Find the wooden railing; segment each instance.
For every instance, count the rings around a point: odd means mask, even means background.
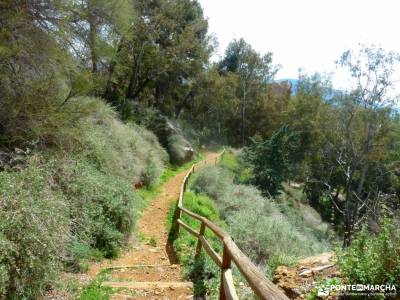
[[[232,299],[233,300],[239,299],[236,293],[232,275],[232,262],[235,264],[250,286],[255,294],[261,299],[283,299],[288,300],[284,293],[268,279],[264,275],[237,246],[232,239],[226,232],[206,218],[192,212],[184,207],[184,194],[186,190],[190,176],[194,173],[197,168],[201,167],[201,163],[206,165],[207,160],[193,165],[184,178],[181,185],[179,198],[176,213],[176,218],[175,229],[178,236],[180,227],[184,228],[188,232],[197,238],[196,257],[200,255],[202,247],[209,256],[221,270],[220,296],[220,300]],[[205,237],[205,232],[206,228],[210,229],[222,242],[224,247],[222,257],[215,251]],[[192,228],[183,221],[181,217],[182,213],[201,222],[201,224],[199,232]],[[224,152],[223,150],[214,160],[216,165]]]

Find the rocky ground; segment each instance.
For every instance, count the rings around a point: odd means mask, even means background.
[[[335,257],[333,253],[322,253],[320,255],[309,257],[298,262],[298,264],[292,267],[282,266],[278,267],[274,275],[273,282],[285,291],[286,295],[291,299],[299,300],[302,299],[307,299],[307,295],[314,290],[318,282],[323,279],[340,277],[340,274],[335,265]],[[333,296],[328,299],[335,299]]]

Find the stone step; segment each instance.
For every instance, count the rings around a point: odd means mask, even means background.
[[[173,290],[178,289],[182,289],[193,290],[193,282],[178,282],[180,281],[172,282],[159,282],[155,281],[151,282],[144,282],[122,281],[106,281],[102,283],[102,287],[118,288],[127,289],[139,290],[143,289],[145,290],[156,289],[154,290],[161,289],[168,289]]]
[[[166,267],[170,266],[175,267],[173,266],[178,266],[180,265],[168,264],[138,264],[134,265],[116,265],[105,268],[109,270],[120,269],[128,269],[141,268],[162,267]]]
[[[110,300],[165,300],[190,300],[194,299],[194,295],[190,292],[185,292],[180,294],[173,291],[166,291],[162,292],[150,292],[136,293],[133,295],[123,294],[119,293],[110,295]]]
[[[112,269],[110,275],[111,273],[112,280],[121,281],[147,282],[152,281],[150,282],[158,281],[156,282],[181,281],[181,271],[179,265],[166,265],[168,266],[159,265],[157,266],[140,266],[133,268],[124,268]]]

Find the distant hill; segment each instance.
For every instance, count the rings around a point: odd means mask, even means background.
[[[291,89],[291,94],[294,95],[296,94],[298,89],[299,81],[298,79],[286,78],[282,79],[279,79],[274,82],[279,83],[283,83],[287,82],[290,85]],[[344,92],[345,91],[341,90],[333,88],[333,89],[328,92],[323,96],[325,100],[329,101],[330,100],[336,96],[338,96]]]

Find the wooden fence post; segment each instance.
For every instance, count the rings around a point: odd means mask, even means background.
[[[226,297],[224,285],[224,277],[223,275],[225,270],[231,268],[231,257],[229,252],[228,252],[226,244],[224,242],[224,247],[222,260],[221,271],[220,290],[220,295],[219,299],[222,300],[226,300]]]
[[[196,260],[200,255],[202,246],[202,243],[200,237],[204,236],[205,231],[206,227],[204,222],[202,222],[201,225],[200,229],[199,236],[197,243],[195,255]]]
[[[180,227],[178,221],[180,219],[181,215],[181,211],[179,205],[176,207],[175,218],[175,233],[177,238],[179,235],[179,231]]]

